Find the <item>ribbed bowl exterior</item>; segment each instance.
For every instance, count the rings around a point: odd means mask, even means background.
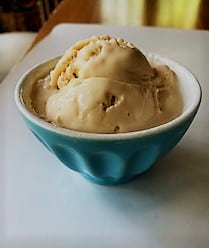
[[[91,140],[71,137],[66,135],[62,135],[43,128],[32,122],[24,116],[23,117],[27,125],[40,142],[49,150],[65,165],[69,168],[80,173],[83,176],[92,182],[99,184],[108,185],[118,184],[127,182],[148,169],[161,157],[171,150],[175,146],[185,133],[194,118],[194,114],[191,117],[179,125],[162,132],[148,136],[125,140]]]

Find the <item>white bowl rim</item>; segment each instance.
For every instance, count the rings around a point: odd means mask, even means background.
[[[182,70],[189,75],[193,82],[193,86],[195,86],[195,90],[196,94],[195,102],[180,115],[176,118],[164,124],[160,125],[147,129],[135,131],[120,133],[93,133],[77,131],[59,127],[45,121],[32,113],[26,108],[21,96],[21,89],[25,78],[33,71],[38,67],[60,57],[61,56],[50,58],[39,63],[28,69],[19,79],[15,87],[14,96],[16,105],[18,109],[25,117],[38,126],[49,131],[63,136],[67,136],[71,138],[87,140],[110,141],[126,140],[140,138],[152,135],[161,133],[173,128],[181,124],[190,117],[197,112],[202,98],[202,93],[201,86],[198,80],[194,75],[187,67],[180,63],[174,60],[167,57],[152,53],[144,53],[148,59],[158,60],[162,62],[166,65],[173,64]]]

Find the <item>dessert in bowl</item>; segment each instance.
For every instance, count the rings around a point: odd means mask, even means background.
[[[171,150],[183,136],[192,122],[198,110],[201,99],[201,89],[197,80],[188,69],[176,62],[158,55],[150,54],[144,55],[133,45],[121,39],[114,39],[108,36],[92,37],[91,38],[77,43],[72,47],[60,58],[55,58],[44,62],[28,70],[18,81],[15,91],[15,99],[18,109],[27,125],[37,138],[68,167],[80,173],[86,178],[93,182],[106,185],[123,183],[129,181],[152,166],[155,162]]]

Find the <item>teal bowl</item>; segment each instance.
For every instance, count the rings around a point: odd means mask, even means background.
[[[57,59],[53,59],[42,63],[28,70],[18,81],[15,90],[15,102],[20,113],[27,126],[43,145],[51,152],[65,165],[69,168],[80,173],[85,178],[94,183],[106,185],[113,185],[127,182],[131,180],[141,173],[147,170],[158,160],[170,151],[178,143],[185,133],[194,119],[199,107],[201,100],[201,88],[197,80],[188,69],[176,62],[158,55],[148,55],[149,60],[155,64],[164,64],[169,66],[172,70],[176,72],[180,82],[180,89],[183,99],[183,111],[181,115],[175,119],[165,124],[145,130],[125,133],[113,134],[99,134],[79,132],[57,127],[41,119],[28,110],[27,106],[32,84],[38,79],[49,73],[56,63]]]

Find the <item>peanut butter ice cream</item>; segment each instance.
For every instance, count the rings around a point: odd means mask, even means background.
[[[146,129],[165,123],[177,117],[182,112],[182,100],[178,85],[178,80],[174,72],[169,69],[166,65],[157,66],[151,65],[141,51],[132,44],[121,39],[116,39],[106,36],[93,37],[79,42],[67,50],[63,56],[58,61],[54,68],[47,77],[38,81],[33,87],[31,94],[31,103],[33,110],[38,116],[55,125],[66,128],[83,132],[102,133],[108,133],[127,132]]]

